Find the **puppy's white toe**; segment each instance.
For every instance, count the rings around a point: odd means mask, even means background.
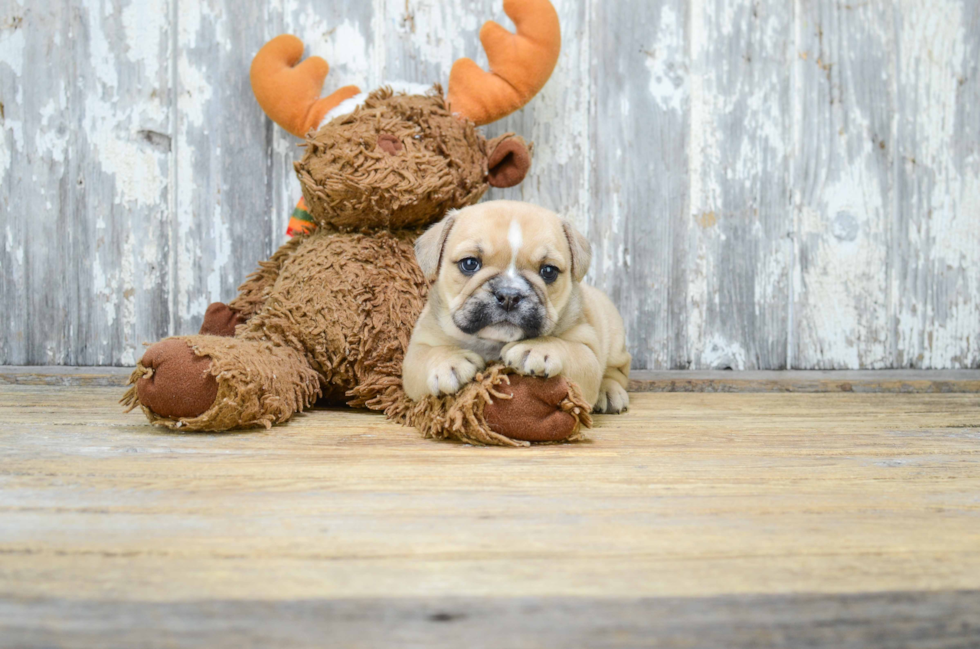
[[[430,394],[437,396],[441,394],[453,394],[457,392],[474,378],[477,372],[483,369],[484,364],[479,356],[473,355],[476,357],[461,356],[448,359],[436,365],[430,370],[427,380],[427,387]]]
[[[625,389],[617,382],[607,379],[601,383],[599,396],[594,406],[593,411],[597,413],[608,414],[617,414],[627,411],[629,404],[629,396]]]
[[[544,349],[536,348],[527,344],[517,343],[506,346],[502,354],[502,359],[505,364],[522,374],[547,378],[559,375],[563,369],[563,365],[559,356]]]

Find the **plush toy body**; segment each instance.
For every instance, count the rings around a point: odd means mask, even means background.
[[[392,417],[419,427],[427,436],[512,445],[572,438],[588,420],[589,405],[562,379],[548,381],[511,375],[495,366],[457,395],[411,404],[401,389],[401,366],[413,326],[424,305],[428,287],[414,257],[413,243],[425,227],[441,219],[447,211],[476,203],[491,185],[504,187],[518,184],[528,172],[531,151],[521,138],[508,134],[487,142],[475,127],[520,108],[543,86],[555,64],[560,40],[556,15],[548,0],[507,0],[505,9],[518,27],[516,36],[489,22],[480,33],[496,73],[487,74],[465,59],[454,65],[447,99],[436,84],[428,93],[399,94],[386,87],[365,95],[347,87],[322,100],[317,97],[328,67],[315,56],[298,65],[303,45],[290,35],[275,38],[258,53],[252,67],[252,86],[266,113],[292,133],[307,137],[305,156],[296,164],[311,227],[286,243],[245,282],[233,302],[209,306],[200,335],[169,338],[150,347],[134,373],[124,403],[141,407],[151,421],[173,428],[216,431],[282,422],[320,398],[383,411]]]

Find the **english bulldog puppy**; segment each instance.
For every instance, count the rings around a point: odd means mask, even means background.
[[[452,394],[464,387],[488,362],[500,360],[521,374],[543,377],[562,375],[578,385],[597,413],[620,413],[628,408],[627,388],[631,357],[626,349],[623,320],[610,299],[599,290],[581,283],[591,263],[591,244],[567,221],[543,207],[515,201],[490,201],[454,211],[426,231],[416,242],[415,251],[420,268],[431,284],[428,301],[416,325],[403,363],[403,382],[407,395],[416,401],[428,395]]]

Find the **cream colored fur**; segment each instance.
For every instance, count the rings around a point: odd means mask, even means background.
[[[515,201],[491,201],[453,212],[426,232],[416,243],[416,255],[423,273],[433,283],[427,303],[415,327],[403,366],[403,385],[408,396],[416,401],[428,395],[453,394],[467,384],[490,362],[499,360],[523,374],[548,377],[560,374],[577,384],[597,412],[620,412],[628,408],[627,388],[631,356],[626,349],[622,318],[606,294],[581,282],[589,267],[592,250],[587,240],[566,221],[544,208]],[[507,275],[529,283],[545,310],[544,325],[536,338],[522,338],[520,329],[512,325],[493,325],[469,335],[454,323],[453,315],[492,279]],[[458,269],[459,260],[471,256],[479,258],[483,268],[470,277]],[[561,273],[553,283],[547,284],[538,272],[545,264],[557,267]]]

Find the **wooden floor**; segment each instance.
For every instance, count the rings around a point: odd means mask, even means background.
[[[270,431],[224,434],[174,433],[148,426],[140,413],[121,413],[119,387],[0,385],[0,646],[77,647],[224,646],[681,647],[831,646],[836,647],[980,647],[980,394],[754,394],[634,393],[632,410],[624,416],[599,417],[589,443],[521,449],[482,448],[426,441],[372,413],[320,409]]]

